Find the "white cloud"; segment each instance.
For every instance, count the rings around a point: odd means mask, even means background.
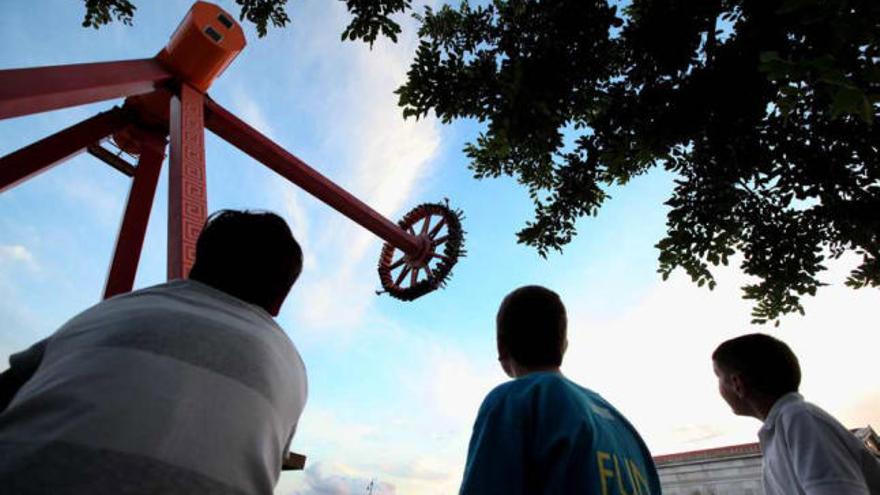
[[[440,463],[435,460],[423,457],[403,465],[387,464],[383,466],[383,471],[394,477],[429,482],[442,482],[447,480],[451,477],[446,470],[446,466]]]
[[[376,432],[376,425],[353,421],[348,421],[339,417],[337,413],[316,407],[310,407],[305,413],[297,429],[305,436],[317,439],[316,448],[342,453],[363,448],[359,444],[361,440],[372,438]],[[296,440],[297,444],[309,439],[298,434]]]
[[[374,274],[366,264],[342,259],[340,255],[326,260],[327,252],[318,254],[317,258],[325,258],[320,270],[304,272],[295,289],[294,313],[305,325],[304,330],[314,332],[325,331],[329,328],[336,330],[334,335],[326,334],[326,338],[337,338],[339,332],[346,333],[353,332],[365,318],[365,314],[371,303],[371,299],[376,297],[373,289],[379,284],[372,285],[365,273]]]
[[[12,354],[26,349],[38,339],[43,337],[53,328],[47,324],[44,312],[35,311],[25,305],[21,304],[23,298],[20,290],[5,279],[2,273],[0,273],[0,316],[3,322],[0,326],[0,372],[8,367],[8,357]]]
[[[487,393],[495,386],[507,379],[492,356],[485,356],[485,360],[477,360],[456,348],[435,343],[425,354],[422,370],[409,378],[404,378],[403,382],[409,385],[416,398],[431,414],[430,422],[438,428],[442,426],[459,432],[465,429],[468,434],[480,404]]]
[[[298,427],[299,432],[294,441],[293,451],[298,451],[301,445],[308,450],[303,452],[307,457],[305,472],[284,472],[274,492],[279,495],[312,495],[325,494],[342,495],[366,493],[366,486],[375,479],[374,493],[394,493],[394,485],[374,460],[383,456],[382,446],[377,442],[381,434],[374,425],[359,421],[350,421],[340,417],[336,412],[314,407],[307,409]]]
[[[325,162],[312,165],[362,201],[394,222],[404,209],[421,202],[413,200],[439,149],[440,127],[436,120],[404,121],[393,92],[404,79],[415,41],[415,32],[407,29],[399,43],[377,42],[371,50],[361,43],[341,43],[337,35],[349,20],[343,4],[329,3],[302,5],[301,18],[315,21],[298,25],[295,37],[299,57],[292,59],[294,87],[305,111],[297,116],[313,125],[317,144],[310,154]],[[312,273],[305,273],[299,285],[295,312],[308,326],[345,328],[362,319],[371,306],[379,284],[375,269],[382,240],[333,209],[323,207],[308,209],[309,247]]]
[[[626,312],[610,319],[597,319],[581,312],[577,297],[567,300],[571,318],[569,334],[570,344],[563,371],[572,378],[604,395],[634,422],[655,454],[755,441],[755,433],[760,425],[755,419],[734,416],[718,394],[710,356],[715,347],[724,340],[746,333],[761,332],[773,335],[787,342],[799,357],[804,377],[801,389],[806,398],[826,409],[850,427],[880,423],[880,412],[867,406],[876,403],[880,380],[866,372],[880,341],[875,322],[876,292],[854,291],[839,284],[853,260],[845,259],[834,264],[828,278],[836,283],[820,290],[816,298],[805,298],[806,316],[792,315],[784,318],[779,328],[749,324],[751,302],[743,300],[739,287],[748,280],[735,269],[719,270],[719,286],[712,292],[695,286],[682,274],[674,274],[668,282],[657,282],[655,288]]]
[[[262,108],[253,97],[252,97],[240,86],[235,86],[231,93],[231,107],[240,118],[253,127],[271,139],[275,139],[275,128],[271,125]]]
[[[7,367],[8,356],[25,349],[38,339],[42,337],[53,328],[47,321],[47,311],[37,311],[21,301],[25,299],[21,285],[21,280],[27,280],[36,275],[44,275],[36,257],[27,247],[18,244],[6,245],[0,244],[0,321],[0,371]],[[22,273],[17,269],[23,268],[28,272]]]
[[[318,463],[305,469],[303,476],[305,488],[292,491],[290,495],[361,495],[371,490],[372,495],[393,495],[397,493],[393,484],[351,474],[351,469],[343,465],[326,465],[322,463]]]
[[[456,492],[460,482],[468,441],[476,412],[485,394],[504,379],[493,358],[476,360],[434,333],[400,329],[390,322],[382,322],[378,330],[361,328],[357,339],[348,345],[382,350],[398,357],[384,362],[383,374],[395,377],[389,392],[379,392],[359,410],[346,407],[308,406],[300,422],[293,449],[311,456],[308,462],[347,466],[346,476],[381,480],[393,484],[401,494],[441,495]],[[294,474],[284,476],[277,493],[284,494],[304,486],[302,476]]]
[[[118,190],[113,190],[103,176],[99,179],[97,175],[84,173],[83,167],[67,167],[77,169],[62,178],[58,177],[60,181],[60,192],[70,200],[83,206],[101,223],[103,228],[117,228],[121,220],[128,191]],[[89,163],[88,166],[99,166],[100,164]],[[71,163],[68,165],[76,165],[80,164]]]
[[[878,411],[880,411],[880,391],[875,390],[871,392],[866,392],[853,400],[847,401],[848,405],[843,410],[839,417],[848,427],[858,427],[870,424],[876,429],[880,429],[880,422],[878,422]]]
[[[317,257],[315,251],[311,249],[311,240],[310,231],[309,212],[300,200],[301,191],[290,184],[279,182],[280,192],[284,205],[284,211],[285,215],[289,220],[290,227],[295,237],[303,250],[304,260],[304,270],[309,271],[318,270]]]
[[[20,264],[30,268],[36,268],[37,264],[34,256],[24,245],[0,245],[0,264]]]

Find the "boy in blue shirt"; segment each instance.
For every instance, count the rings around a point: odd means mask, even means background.
[[[584,494],[609,495],[656,495],[661,493],[659,480],[650,452],[633,426],[612,406],[597,394],[565,378],[559,370],[567,345],[565,308],[556,292],[539,286],[526,286],[513,291],[503,301],[497,315],[497,345],[500,365],[513,380],[495,388],[484,400],[473,429],[460,495],[552,495]]]

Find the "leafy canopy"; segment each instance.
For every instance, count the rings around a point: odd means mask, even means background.
[[[711,267],[728,264],[735,252],[743,253],[741,269],[758,280],[744,287],[744,297],[754,301],[753,322],[763,323],[795,311],[803,313],[800,296],[816,294],[825,262],[851,250],[862,258],[846,282],[851,288],[880,287],[880,126],[875,124],[880,107],[880,2],[869,0],[633,0],[621,9],[605,0],[496,0],[425,9],[418,15],[420,42],[406,82],[397,92],[404,116],[417,118],[433,112],[444,122],[468,117],[484,123],[484,131],[464,148],[476,178],[512,176],[530,192],[536,216],[517,234],[520,242],[534,246],[543,257],[571,241],[578,218],[595,215],[608,196],[606,191],[658,166],[676,174],[675,187],[670,197],[666,236],[659,241],[659,271],[665,278],[680,267],[699,285],[716,286]],[[380,34],[395,40],[401,28],[390,16],[411,9],[409,0],[344,0],[354,19],[341,36],[373,43]],[[86,1],[92,25],[130,18],[133,8],[127,0]],[[284,12],[285,0],[237,0],[263,34],[271,12]]]
[[[348,9],[353,15],[353,20],[343,33],[342,38],[352,40],[361,39],[372,44],[380,34],[386,36],[396,42],[401,27],[391,19],[389,15],[407,10],[411,7],[410,0],[344,0]],[[286,27],[290,21],[286,10],[287,0],[234,0],[240,8],[240,20],[246,20],[254,24],[260,38],[267,34],[269,23],[278,28]],[[131,0],[84,0],[86,9],[83,26],[97,28],[110,23],[115,19],[131,26],[136,8]]]
[[[804,312],[799,296],[816,294],[825,261],[852,249],[863,258],[846,283],[855,288],[880,285],[880,129],[874,123],[880,101],[880,3],[872,0],[715,0],[634,0],[621,12],[603,0],[495,1],[486,5],[428,8],[419,16],[421,41],[406,84],[397,91],[405,116],[422,116],[432,111],[445,122],[470,117],[485,123],[485,131],[464,149],[478,178],[511,175],[527,188],[535,204],[535,216],[517,236],[544,256],[571,241],[578,218],[596,213],[607,197],[606,188],[661,166],[678,177],[668,207],[667,235],[657,244],[662,277],[682,267],[698,285],[716,286],[710,267],[728,263],[737,250],[743,254],[742,270],[759,281],[744,287],[744,298],[755,300],[753,322],[764,323],[793,311]],[[564,131],[576,139],[573,147],[564,146]]]

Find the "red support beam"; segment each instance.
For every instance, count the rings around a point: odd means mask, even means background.
[[[194,261],[196,242],[207,216],[204,141],[204,95],[183,82],[179,95],[171,97],[169,126],[171,139],[169,171],[168,244],[168,279],[186,278]]]
[[[133,287],[156,189],[165,154],[166,140],[164,136],[143,132],[140,143],[141,151],[117,240],[113,258],[105,286],[104,299],[131,291]]]
[[[0,70],[0,120],[8,118],[117,98],[149,93],[174,76],[154,59],[137,60],[42,67],[37,68]]]
[[[136,168],[118,155],[104,148],[99,144],[95,144],[87,147],[87,152],[93,156],[127,176],[130,177],[134,177]]]
[[[126,114],[119,107],[104,112],[0,158],[0,193],[22,181],[32,177],[73,156],[129,124]]]
[[[247,154],[381,238],[409,254],[416,254],[422,246],[416,237],[407,233],[401,228],[331,181],[274,142],[209,98],[205,99],[205,124],[209,130]]]

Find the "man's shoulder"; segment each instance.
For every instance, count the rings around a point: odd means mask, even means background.
[[[599,396],[590,390],[575,383],[558,373],[550,372],[539,372],[520,377],[498,385],[488,393],[483,402],[482,409],[494,407],[501,403],[525,405],[529,404],[552,403],[556,409],[562,409],[569,405],[574,406],[587,403],[598,402],[604,403]]]
[[[794,400],[787,403],[779,410],[778,421],[784,424],[808,419],[812,418],[833,419],[832,416],[819,406],[800,397],[799,400]]]
[[[484,422],[501,423],[529,421],[529,418],[545,415],[549,412],[569,416],[571,408],[567,406],[576,402],[571,396],[572,391],[567,389],[566,380],[560,374],[538,373],[513,379],[496,386],[487,394],[481,404],[477,418],[477,424]]]
[[[141,308],[153,311],[180,311],[210,314],[234,314],[246,317],[253,322],[264,322],[272,326],[278,325],[273,318],[263,309],[201,282],[190,279],[178,279],[140,289],[113,297],[93,307],[102,309]]]
[[[147,296],[168,296],[173,297],[177,295],[182,296],[193,294],[214,299],[224,299],[233,297],[226,294],[203,283],[189,279],[175,279],[169,281],[138,289],[112,297],[104,302],[121,301],[134,298],[141,298]]]
[[[131,304],[135,302],[142,303],[145,299],[149,299],[154,302],[160,301],[167,298],[173,298],[175,294],[184,293],[190,289],[191,285],[188,280],[182,280],[178,279],[142,288],[119,294],[96,304],[89,309],[96,309],[111,308]]]
[[[156,328],[184,330],[197,333],[214,332],[216,338],[246,335],[270,341],[274,345],[280,340],[289,342],[287,335],[269,314],[250,304],[195,281],[179,279],[118,295],[94,305],[67,321],[55,334],[56,339],[95,331],[131,335],[147,332],[153,334]],[[163,338],[170,338],[170,334],[162,333]],[[185,337],[180,335],[177,341]]]
[[[515,380],[511,380],[495,386],[484,398],[483,403],[483,408],[490,404],[492,404],[500,401],[515,391],[519,389],[519,387]]]
[[[512,400],[517,401],[525,395],[527,395],[533,391],[534,387],[533,383],[522,378],[507,381],[496,386],[485,396],[481,406],[481,412],[485,412],[495,407],[499,404]]]
[[[519,393],[535,393],[548,390],[569,391],[571,386],[579,387],[558,373],[552,372],[536,372],[510,380],[495,387],[487,396],[501,396]]]
[[[833,436],[848,433],[846,429],[836,418],[816,404],[804,400],[800,400],[786,405],[780,412],[776,422],[789,435],[796,431],[801,434],[825,432],[824,434]]]

